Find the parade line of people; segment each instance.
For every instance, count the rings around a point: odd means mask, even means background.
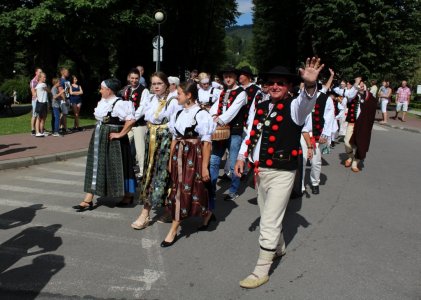
[[[183,83],[176,77],[168,77],[162,72],[152,73],[150,90],[140,83],[141,75],[137,69],[131,69],[127,77],[129,84],[122,89],[117,79],[107,79],[102,82],[100,92],[102,97],[94,111],[97,122],[89,146],[84,187],[86,194],[82,202],[73,207],[78,213],[94,209],[94,197],[119,197],[118,206],[127,206],[138,200],[143,204],[139,216],[130,226],[139,231],[150,226],[150,213],[152,209],[163,207],[165,212],[158,221],[172,224],[160,247],[171,247],[177,240],[177,231],[182,221],[193,216],[201,217],[203,222],[197,230],[206,230],[211,222],[215,221],[216,185],[222,160],[227,155],[227,166],[231,179],[230,191],[223,200],[231,201],[237,198],[242,176],[250,176],[254,184],[260,211],[260,251],[254,270],[240,282],[240,287],[255,288],[269,281],[269,270],[274,260],[286,254],[282,230],[282,222],[295,180],[300,158],[311,161],[312,169],[310,179],[313,194],[318,194],[321,169],[321,154],[329,152],[339,135],[343,135],[347,157],[343,164],[356,172],[360,171],[359,164],[368,151],[377,102],[360,77],[347,86],[345,81],[338,87],[332,87],[334,71],[330,69],[330,78],[325,82],[320,82],[319,73],[324,67],[319,58],[307,58],[305,66],[296,75],[281,65],[259,75],[259,85],[254,83],[254,75],[249,67],[240,69],[226,68],[218,74],[224,83],[213,82],[208,74],[196,72],[195,77]],[[135,198],[138,180],[139,200]],[[139,169],[137,177],[134,169],[137,162]],[[301,189],[305,190],[304,178]]]

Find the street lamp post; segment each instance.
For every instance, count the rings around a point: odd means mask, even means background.
[[[161,39],[160,26],[165,20],[165,14],[163,11],[159,10],[155,12],[154,17],[158,25],[158,30],[157,49],[157,54],[156,67],[156,71],[158,71],[160,70],[161,52]]]

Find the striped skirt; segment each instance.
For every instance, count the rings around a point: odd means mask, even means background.
[[[129,140],[126,135],[120,139],[109,141],[109,134],[113,132],[120,132],[123,126],[117,125],[113,125],[97,124],[90,141],[86,166],[84,189],[85,192],[100,196],[117,197],[123,196],[127,193],[136,193],[136,183],[135,174],[133,168],[133,158],[131,154],[131,150]]]

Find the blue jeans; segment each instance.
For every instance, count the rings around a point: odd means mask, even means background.
[[[54,121],[53,131],[54,133],[58,133],[59,132],[60,116],[60,109],[57,107],[53,107],[53,111]]]
[[[210,200],[209,207],[210,210],[213,210],[215,206],[216,184],[219,174],[219,170],[221,161],[224,154],[227,148],[229,149],[229,155],[231,178],[231,185],[228,193],[237,193],[240,185],[240,178],[234,175],[234,168],[241,145],[242,141],[242,135],[231,135],[230,139],[223,141],[214,141],[212,144],[212,152],[210,160],[210,174],[212,187]]]

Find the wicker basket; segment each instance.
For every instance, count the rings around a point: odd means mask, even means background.
[[[218,126],[212,135],[211,139],[214,141],[226,140],[230,138],[230,126],[228,125],[224,125],[226,126]]]

